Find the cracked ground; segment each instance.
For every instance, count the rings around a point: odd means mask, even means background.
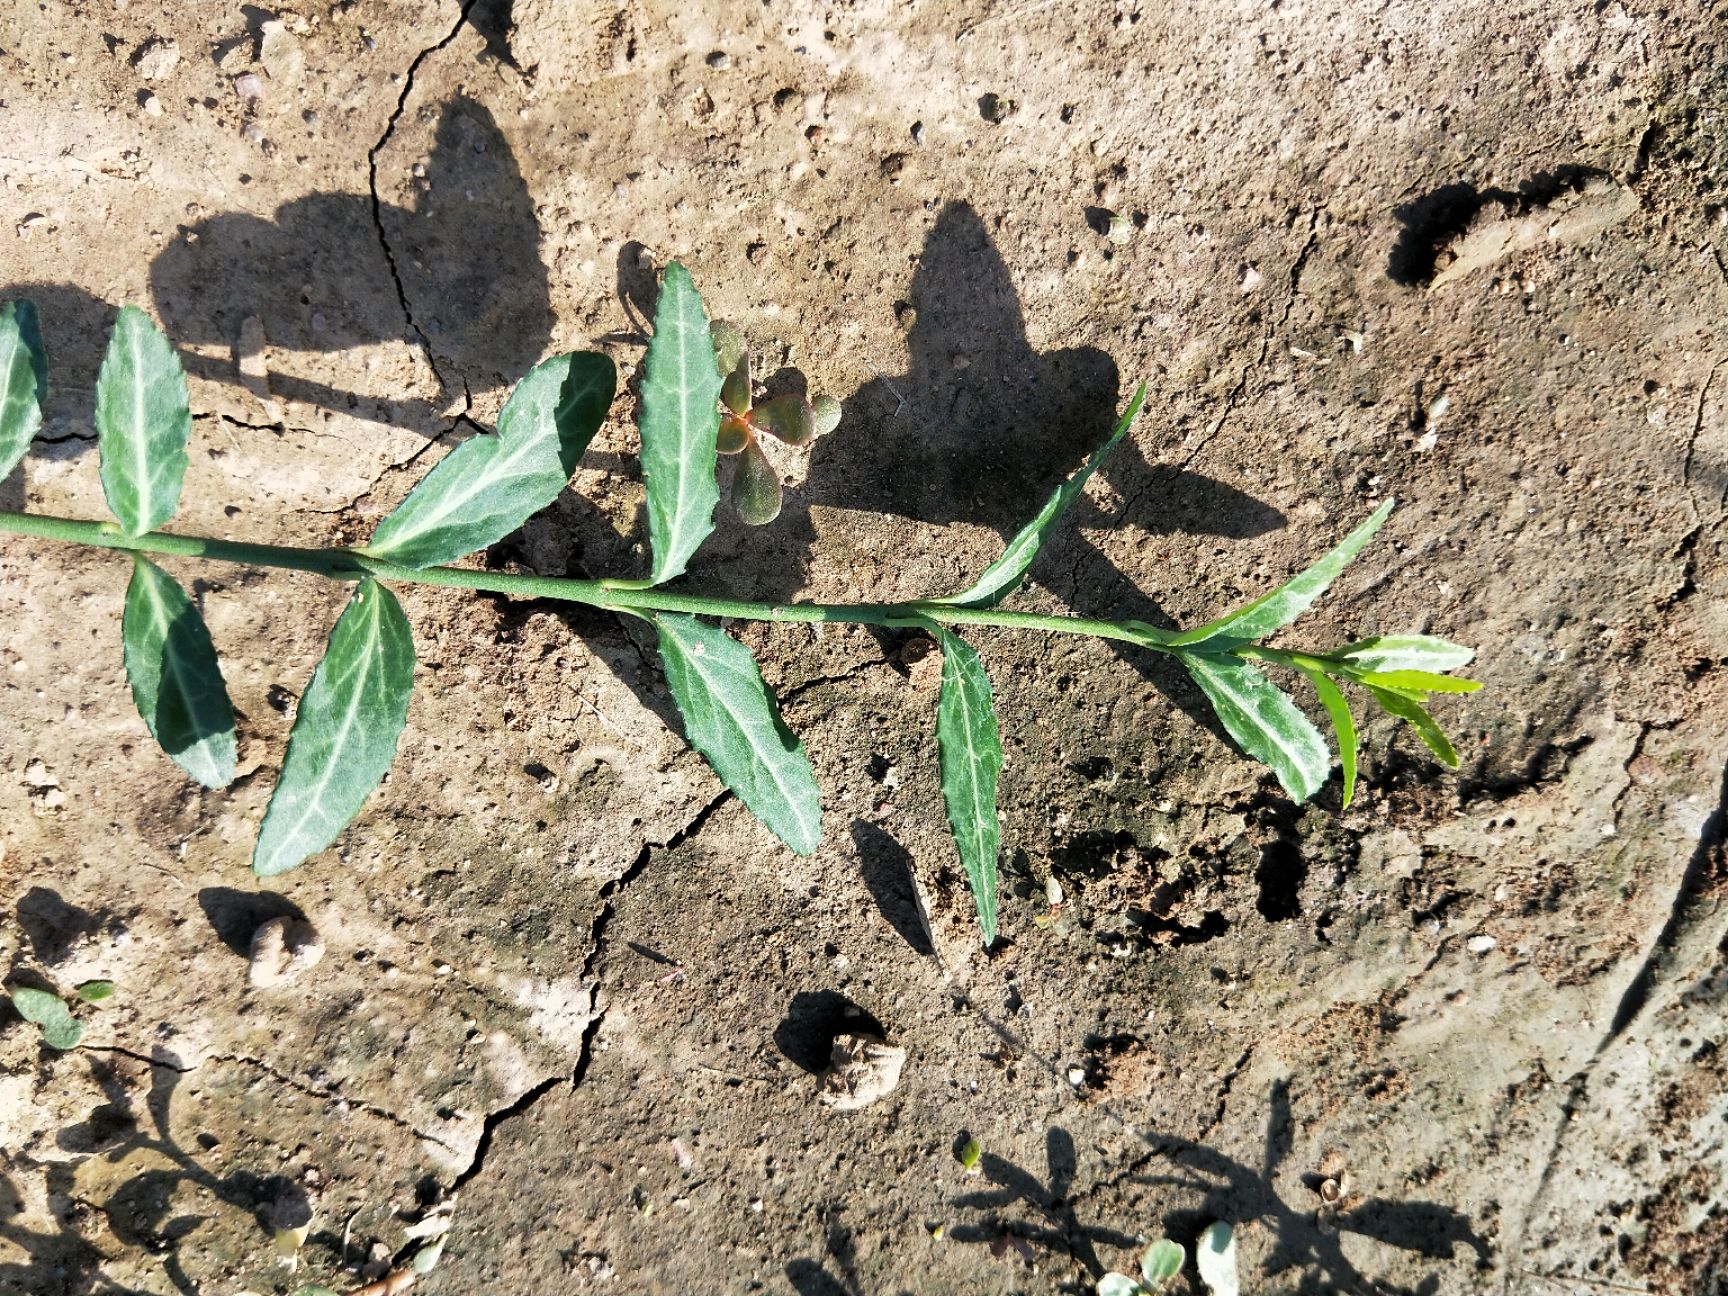
[[[260,1293],[358,1285],[403,1250],[406,1224],[454,1197],[446,1254],[415,1290],[449,1292],[1083,1293],[1152,1237],[1235,1223],[1246,1293],[1720,1293],[1728,1283],[1725,836],[1728,747],[1727,61],[1720,16],[1639,4],[836,4],[624,9],[543,0],[320,4],[284,10],[132,3],[0,15],[1,289],[40,305],[53,376],[42,432],[0,508],[101,517],[90,408],[105,335],[119,304],[145,305],[178,345],[192,379],[193,453],[176,530],[288,544],[357,543],[454,442],[492,427],[511,384],[545,354],[592,347],[615,358],[626,387],[563,497],[477,563],[549,575],[640,575],[645,547],[631,392],[657,267],[675,257],[766,360],[843,399],[840,429],[782,458],[786,511],[761,531],[722,511],[689,582],[734,597],[882,602],[963,587],[1149,381],[1149,407],[1039,559],[1019,607],[1194,625],[1292,575],[1388,495],[1402,502],[1379,539],[1284,644],[1420,629],[1477,646],[1485,692],[1441,705],[1464,762],[1448,773],[1382,720],[1368,722],[1358,801],[1292,806],[1163,664],[1095,642],[980,632],[1003,722],[1003,942],[978,949],[936,778],[929,662],[908,632],[737,625],[817,766],[826,837],[808,859],[781,848],[683,745],[649,636],[607,613],[417,587],[403,591],[420,665],[394,772],[331,851],[264,885],[246,867],[297,699],[347,591],[302,574],[168,563],[199,597],[240,715],[240,778],[222,793],[192,788],[151,746],[126,692],[118,636],[125,563],[20,538],[0,542],[0,952],[11,983],[116,982],[76,1051],[54,1054],[7,1009],[0,1017],[0,1293]],[[1530,214],[1590,174],[1626,184],[1636,205],[1588,238],[1549,236],[1436,286],[1438,261],[1480,207]],[[815,1097],[832,1034],[865,1023],[909,1050],[899,1088],[860,1113],[830,1112]],[[286,986],[247,984],[250,932],[284,914],[312,920],[329,953]],[[291,1272],[263,1221],[290,1191],[317,1212]],[[954,1156],[967,1133],[984,1148],[976,1178]]]

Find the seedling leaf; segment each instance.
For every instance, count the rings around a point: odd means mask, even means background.
[[[1116,1272],[1108,1272],[1098,1281],[1096,1289],[1099,1296],[1136,1296],[1143,1291],[1141,1284],[1132,1277]]]
[[[1312,684],[1320,701],[1330,717],[1338,740],[1343,783],[1342,808],[1348,808],[1353,799],[1358,769],[1358,736],[1348,703],[1341,690],[1322,672],[1304,668],[1303,672]]]
[[[1419,695],[1429,693],[1466,694],[1480,690],[1484,685],[1476,680],[1439,674],[1422,670],[1402,669],[1389,671],[1367,672],[1353,672],[1353,677],[1363,684],[1388,689],[1402,693]]]
[[[1475,655],[1474,650],[1433,636],[1423,635],[1375,636],[1350,644],[1336,654],[1350,660],[1353,666],[1365,671],[1422,670],[1444,673],[1468,665]]]
[[[152,736],[175,763],[204,787],[225,788],[234,778],[236,755],[235,716],[208,630],[193,601],[170,575],[140,555],[134,554],[134,569],[125,600],[122,629],[125,668],[137,706]]]
[[[979,1173],[981,1164],[982,1150],[980,1141],[975,1137],[969,1137],[962,1146],[959,1155],[960,1164],[969,1175]]]
[[[115,988],[113,981],[104,979],[84,981],[75,987],[75,992],[80,999],[93,1003],[108,999],[114,994]]]
[[[47,366],[36,308],[31,301],[20,299],[0,310],[0,480],[12,472],[41,426],[41,404],[47,390]]]
[[[713,513],[719,497],[715,473],[721,378],[715,362],[715,349],[702,302],[687,270],[675,260],[667,265],[656,311],[654,335],[647,350],[641,392],[640,432],[652,555],[652,580],[657,585],[682,573],[694,552],[713,529]]]
[[[1294,703],[1257,668],[1239,659],[1189,651],[1178,655],[1190,674],[1205,693],[1225,728],[1248,755],[1268,765],[1292,799],[1302,803],[1322,785],[1330,771],[1330,754],[1318,731]]]
[[[1223,1221],[1215,1221],[1203,1231],[1196,1248],[1196,1260],[1200,1278],[1214,1296],[1239,1296],[1239,1282],[1235,1242],[1231,1226]]]
[[[1458,768],[1459,759],[1453,746],[1420,701],[1392,689],[1369,685],[1370,691],[1386,712],[1409,723],[1422,741],[1441,762],[1451,768]]]
[[[778,473],[757,442],[753,440],[746,443],[739,458],[731,490],[731,498],[741,520],[752,526],[766,525],[779,515],[782,505],[782,489]]]
[[[136,537],[155,529],[171,518],[177,506],[187,462],[185,447],[192,426],[185,373],[169,340],[141,309],[127,305],[119,313],[97,381],[95,419],[99,435],[100,475],[107,501],[125,534]]]
[[[1111,450],[1124,438],[1142,407],[1147,387],[1142,383],[1110,436],[1074,475],[1058,487],[1040,511],[1010,542],[1001,556],[966,591],[933,601],[971,607],[993,607],[1017,589],[1051,531],[1081,492],[1091,476]]]
[[[654,616],[668,685],[684,721],[688,740],[705,757],[718,776],[768,828],[799,855],[811,854],[820,840],[821,795],[802,743],[788,730],[749,650],[723,631],[687,615],[664,613]]]
[[[1141,1272],[1144,1282],[1151,1285],[1163,1284],[1176,1276],[1182,1270],[1186,1254],[1182,1245],[1163,1237],[1149,1246],[1141,1261]]]
[[[607,414],[617,382],[612,361],[602,354],[587,352],[557,356],[541,363],[518,384],[501,413],[496,434],[473,436],[444,458],[379,526],[365,552],[412,568],[445,564],[504,538],[557,498]]]
[[[1294,620],[1317,600],[1383,524],[1395,505],[1389,498],[1318,562],[1277,589],[1219,619],[1173,637],[1167,642],[1174,647],[1189,647],[1211,652],[1222,652],[1262,638]]]
[[[369,577],[363,578],[331,633],[326,651],[302,698],[281,771],[253,855],[253,869],[260,877],[281,874],[328,846],[357,813],[390,766],[406,718],[415,660],[410,628],[400,606],[391,592]]]
[[[63,1051],[74,1048],[82,1037],[83,1027],[72,1016],[67,1004],[56,994],[36,988],[19,986],[12,988],[7,992],[20,1015],[40,1028],[44,1042],[51,1048]]]
[[[942,673],[937,718],[938,751],[944,801],[961,862],[974,897],[985,947],[996,939],[998,903],[997,861],[1000,833],[997,812],[997,782],[1003,759],[991,688],[977,653],[956,635],[932,622],[925,626],[938,641],[942,654]]]

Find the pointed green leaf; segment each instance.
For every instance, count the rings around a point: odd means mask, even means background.
[[[1300,667],[1311,683],[1331,720],[1338,740],[1343,781],[1342,808],[1348,808],[1353,799],[1358,769],[1358,736],[1347,700],[1331,679],[1322,672]]]
[[[1420,701],[1391,689],[1369,685],[1370,691],[1386,712],[1409,723],[1421,740],[1442,763],[1451,768],[1458,768],[1459,759],[1453,746]]]
[[[7,992],[20,1015],[40,1028],[44,1042],[50,1047],[62,1051],[75,1047],[81,1038],[84,1028],[73,1017],[66,1003],[58,995],[37,988],[20,986],[12,988]]]
[[[142,310],[127,305],[119,313],[97,381],[95,419],[99,435],[100,474],[107,502],[125,534],[135,537],[155,529],[171,518],[177,506],[187,462],[185,447],[192,427],[185,373],[169,340]]]
[[[1107,1272],[1098,1282],[1096,1286],[1097,1296],[1139,1296],[1144,1290],[1140,1283],[1132,1277],[1116,1272]]]
[[[1181,1270],[1185,1262],[1186,1253],[1181,1245],[1167,1238],[1161,1238],[1150,1245],[1144,1254],[1141,1263],[1141,1271],[1144,1281],[1149,1284],[1161,1284],[1175,1277]]]
[[[1215,1221],[1204,1230],[1197,1244],[1196,1261],[1200,1277],[1213,1296],[1239,1296],[1239,1282],[1235,1239],[1230,1225],[1223,1221]]]
[[[42,402],[47,389],[47,366],[36,308],[32,302],[20,299],[0,310],[0,480],[6,477],[19,462],[40,427]]]
[[[1354,666],[1366,671],[1419,670],[1445,672],[1464,667],[1475,657],[1474,650],[1427,634],[1401,636],[1376,636],[1358,641],[1333,654],[1350,660]]]
[[[125,666],[136,704],[151,734],[174,762],[204,787],[222,788],[232,781],[235,769],[236,741],[234,714],[208,630],[193,601],[172,577],[142,556],[134,554],[134,572],[127,591],[122,628]]]
[[[1247,755],[1269,765],[1288,794],[1299,803],[1306,800],[1322,785],[1330,771],[1330,754],[1318,731],[1294,703],[1257,668],[1238,658],[1190,652],[1178,654],[1191,675],[1206,694],[1222,724]]]
[[[715,349],[702,302],[687,270],[675,261],[667,264],[655,317],[655,332],[647,351],[641,388],[642,466],[646,484],[653,580],[657,585],[684,572],[689,559],[712,530],[718,491],[715,475],[721,377],[715,364]]]
[[[392,593],[369,577],[363,578],[332,632],[324,655],[301,699],[283,765],[253,855],[253,868],[261,877],[281,874],[328,846],[357,813],[390,766],[406,718],[415,659],[409,624]]]
[[[98,1002],[108,999],[115,993],[114,981],[103,979],[83,981],[74,988],[79,998],[87,1002]]]
[[[1395,505],[1389,498],[1321,560],[1276,590],[1219,619],[1169,639],[1169,645],[1218,652],[1258,640],[1297,618],[1320,596],[1380,528]]]
[[[683,718],[688,740],[705,757],[718,776],[768,828],[799,855],[811,854],[820,840],[820,793],[802,743],[789,731],[748,649],[723,631],[686,615],[663,613],[654,617],[669,688]]]
[[[934,622],[925,626],[938,641],[942,654],[942,673],[937,718],[937,735],[942,787],[948,818],[975,903],[986,948],[997,935],[999,825],[997,815],[997,784],[1003,758],[991,687],[978,655],[965,641]]]
[[[1089,479],[1111,450],[1124,438],[1142,407],[1147,387],[1142,383],[1110,436],[1074,475],[1058,487],[1040,511],[1010,542],[1002,555],[965,591],[933,601],[972,607],[993,607],[1017,589],[1051,531],[1081,492]]]
[[[1476,680],[1439,674],[1422,670],[1402,669],[1387,671],[1351,671],[1352,677],[1364,684],[1393,690],[1402,693],[1419,695],[1428,693],[1467,694],[1480,690],[1484,685]]]
[[[424,567],[448,563],[504,538],[557,498],[605,418],[616,387],[614,363],[603,354],[586,352],[558,356],[541,363],[518,384],[501,413],[496,434],[473,436],[445,457],[380,525],[364,552],[405,566]]]

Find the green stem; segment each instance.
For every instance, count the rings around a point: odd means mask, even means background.
[[[90,546],[307,571],[342,580],[355,580],[368,573],[384,581],[450,587],[564,601],[628,612],[661,611],[772,622],[832,622],[894,626],[915,625],[926,619],[945,624],[1003,627],[1102,637],[1161,651],[1164,632],[1136,623],[1131,626],[1082,617],[957,607],[938,602],[919,601],[891,604],[764,603],[679,593],[628,581],[599,581],[514,574],[449,567],[410,568],[383,561],[354,550],[335,548],[318,549],[254,544],[160,532],[128,537],[113,524],[0,511],[0,531]]]

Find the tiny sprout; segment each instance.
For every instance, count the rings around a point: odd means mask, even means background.
[[[761,447],[758,434],[767,433],[794,447],[801,447],[836,427],[842,414],[841,404],[832,396],[819,396],[812,402],[797,394],[783,394],[756,404],[749,351],[739,330],[723,320],[710,324],[717,367],[723,379],[720,392],[721,418],[715,447],[718,454],[741,456],[731,487],[732,502],[741,520],[752,526],[764,525],[778,517],[783,493],[779,475]]]
[[[24,1019],[37,1025],[41,1031],[43,1042],[49,1047],[59,1051],[67,1051],[77,1046],[83,1034],[83,1026],[74,1019],[65,1001],[52,992],[30,987],[18,986],[6,991],[13,1005]]]
[[[1149,1246],[1141,1258],[1139,1278],[1116,1272],[1108,1272],[1097,1284],[1097,1296],[1151,1296],[1179,1274],[1185,1262],[1186,1253],[1181,1245],[1167,1238],[1161,1238]]]
[[[945,1223],[937,1223],[929,1228],[929,1235],[933,1241],[940,1241],[944,1239],[946,1235],[946,1227]]]
[[[115,986],[111,980],[98,979],[83,982],[75,987],[75,993],[83,1001],[93,1003],[108,999],[114,994]]]
[[[981,1163],[982,1149],[979,1140],[975,1137],[968,1137],[960,1150],[958,1159],[967,1175],[975,1176],[981,1173]]]
[[[1196,1261],[1201,1279],[1213,1296],[1238,1296],[1239,1286],[1235,1242],[1231,1226],[1225,1221],[1215,1221],[1203,1231],[1196,1248]]]

